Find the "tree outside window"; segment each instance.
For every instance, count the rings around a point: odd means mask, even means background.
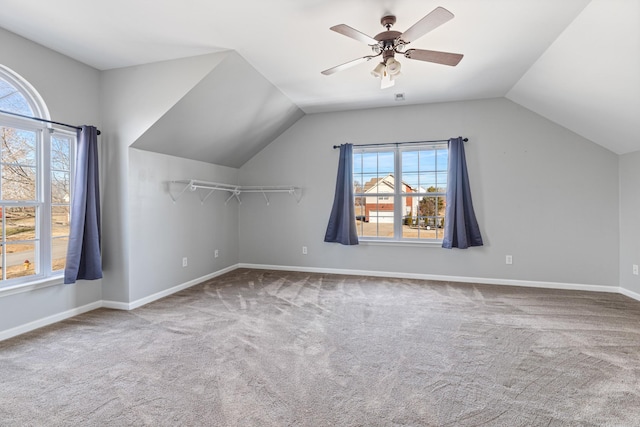
[[[0,112],[0,287],[24,283],[39,279],[60,275],[65,265],[69,231],[72,169],[76,137],[74,133],[52,128],[42,123]],[[19,77],[0,65],[0,110],[30,116],[38,116],[38,111],[46,111],[46,107],[38,104],[38,97],[28,91],[29,84],[22,84]]]

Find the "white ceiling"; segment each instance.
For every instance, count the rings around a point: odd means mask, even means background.
[[[394,99],[395,93],[405,93],[405,104],[442,102],[504,96],[619,154],[640,149],[640,0],[240,0],[230,1],[208,0],[111,0],[102,2],[81,0],[0,0],[0,26],[94,67],[103,70],[233,49],[305,113],[399,105]],[[465,54],[457,68],[401,58],[402,74],[392,89],[380,90],[378,81],[368,74],[375,64],[368,62],[330,76],[321,75],[319,71],[371,53],[367,46],[328,29],[335,24],[344,23],[372,36],[383,30],[378,20],[386,13],[397,15],[396,31],[405,30],[437,6],[445,7],[455,15],[454,19],[414,42],[411,47]]]

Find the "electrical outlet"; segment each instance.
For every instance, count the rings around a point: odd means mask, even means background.
[[[302,248],[302,254],[306,255],[308,252],[307,248],[308,247],[304,246]]]
[[[187,267],[188,266],[188,262],[187,257],[183,257],[182,261],[182,265],[183,267]]]
[[[638,275],[639,273],[639,266],[635,264],[633,266],[632,272],[633,270],[633,275]]]
[[[214,252],[214,258],[218,258],[219,256],[219,251],[217,248]]]
[[[507,265],[511,265],[513,262],[512,255],[506,255],[506,257],[505,261]]]

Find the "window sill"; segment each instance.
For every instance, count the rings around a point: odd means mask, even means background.
[[[58,276],[54,276],[32,281],[27,283],[23,283],[5,287],[0,287],[0,298],[25,292],[28,292],[52,286],[63,284],[64,278],[61,274]]]
[[[364,245],[379,246],[393,246],[416,247],[425,247],[442,248],[442,240],[432,241],[417,241],[383,240],[371,240],[359,238],[359,244]]]

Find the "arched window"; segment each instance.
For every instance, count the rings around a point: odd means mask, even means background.
[[[27,117],[49,119],[49,114],[44,101],[30,84],[8,68],[0,65],[0,271],[0,293],[5,287],[31,283],[54,277],[61,277],[64,269],[69,231],[72,169],[76,138],[74,133]]]
[[[0,110],[6,111],[28,116],[49,119],[49,115],[45,103],[34,88],[18,75],[0,64]]]

